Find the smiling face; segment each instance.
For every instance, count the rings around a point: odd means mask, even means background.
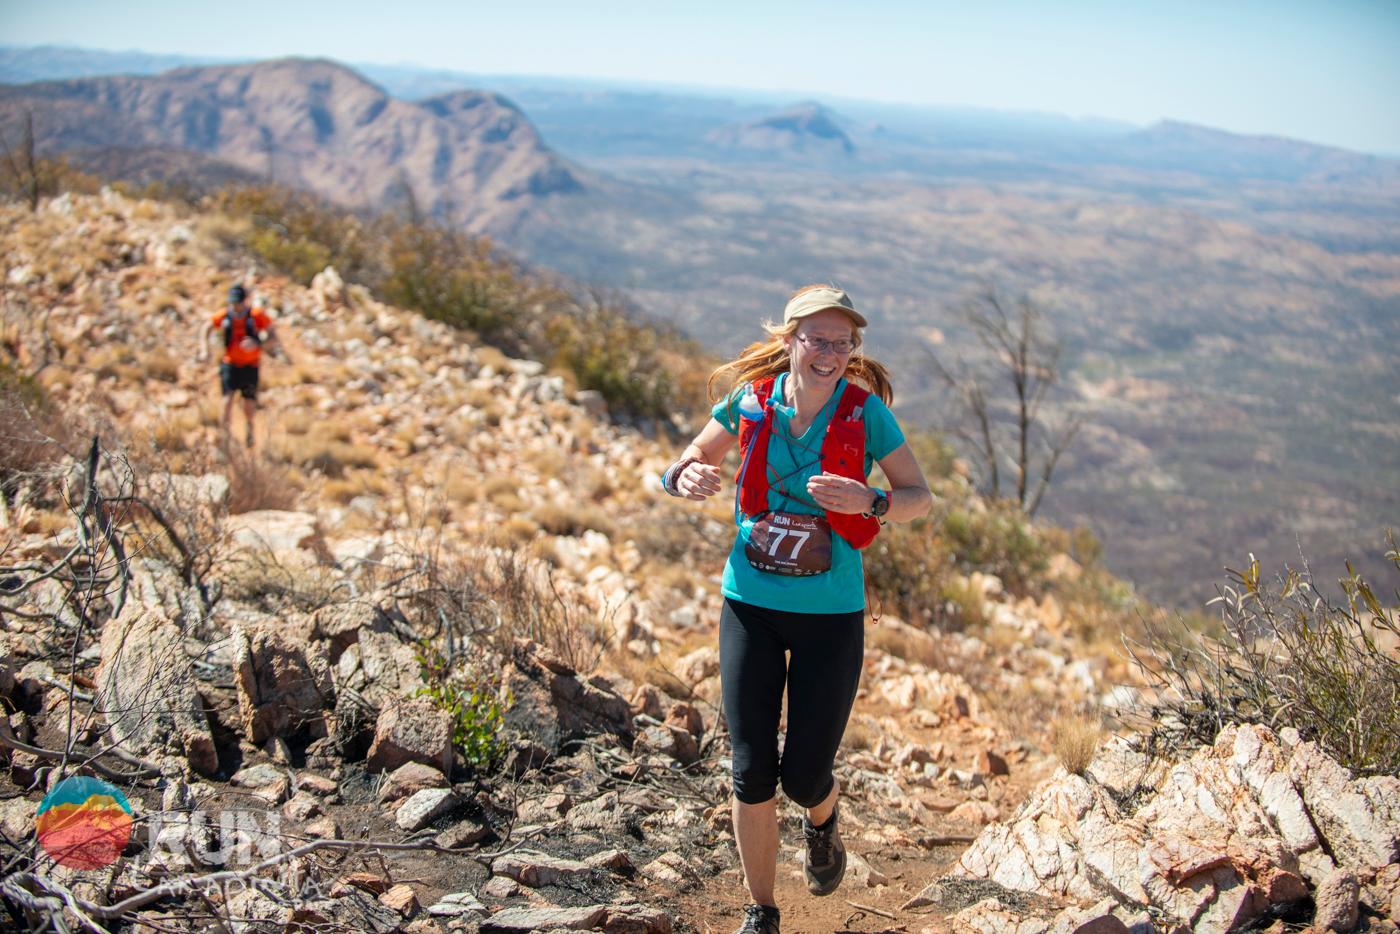
[[[820,341],[858,341],[857,331],[850,317],[840,310],[832,308],[821,311],[801,319],[794,335],[783,338],[791,358],[791,373],[806,388],[832,388],[844,374],[851,353],[839,353],[829,347],[819,350],[813,344]]]

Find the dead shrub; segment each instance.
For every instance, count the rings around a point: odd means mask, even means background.
[[[311,440],[293,452],[294,461],[307,471],[318,471],[328,478],[343,478],[348,470],[356,468],[373,468],[378,465],[377,451],[371,447],[336,441]]]
[[[146,374],[149,378],[170,383],[177,382],[180,374],[178,361],[168,353],[158,351],[147,355],[142,362]]]
[[[343,582],[332,566],[284,564],[268,551],[244,551],[225,559],[221,571],[225,596],[251,604],[266,612],[275,613],[289,609],[311,612],[340,598]]]
[[[506,519],[495,527],[491,534],[492,543],[507,548],[516,548],[526,545],[540,534],[539,526],[530,519],[520,515],[515,515]]]
[[[0,361],[0,490],[9,493],[16,477],[59,463],[65,459],[64,442],[68,440],[69,421],[34,379],[23,374],[4,361]]]
[[[389,484],[378,471],[371,470],[355,470],[348,473],[345,477],[327,480],[321,489],[324,496],[334,502],[344,505],[361,495],[384,496],[389,492]]]
[[[295,473],[232,445],[228,445],[229,460],[227,474],[230,486],[228,508],[230,515],[263,510],[292,510],[296,508],[300,491]]]
[[[479,493],[485,500],[498,505],[502,498],[508,496],[512,498],[514,502],[518,502],[519,481],[514,477],[502,474],[497,474],[482,480],[479,484]]]

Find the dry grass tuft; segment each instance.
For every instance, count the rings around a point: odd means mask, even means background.
[[[234,445],[230,445],[227,475],[230,485],[228,513],[235,514],[264,510],[292,510],[296,508],[300,490],[295,474],[283,467],[271,463],[253,453],[249,453]]]
[[[887,619],[869,629],[866,641],[868,647],[878,649],[894,657],[935,669],[943,657],[936,639],[929,634],[897,620]]]
[[[868,751],[873,749],[878,742],[882,734],[877,722],[867,715],[853,714],[848,721],[841,743],[842,748],[852,751]]]
[[[1051,745],[1062,766],[1072,774],[1082,774],[1092,760],[1099,747],[1103,735],[1099,721],[1082,716],[1065,716],[1056,719],[1051,726]]]
[[[599,531],[610,538],[614,537],[616,527],[602,509],[593,505],[578,506],[554,503],[547,503],[537,506],[532,512],[532,517],[539,526],[551,535],[568,536],[578,536],[589,530]]]

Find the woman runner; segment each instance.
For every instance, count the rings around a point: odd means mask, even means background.
[[[733,822],[749,897],[744,923],[734,934],[779,934],[779,912],[773,892],[779,846],[776,789],[804,808],[805,878],[814,896],[834,893],[845,871],[845,851],[838,832],[838,789],[831,769],[857,690],[863,660],[864,578],[861,551],[887,521],[908,521],[927,514],[932,500],[928,485],[889,407],[893,393],[887,369],[859,351],[867,321],[844,291],[828,285],[808,285],[794,294],[785,307],[782,325],[767,324],[768,339],[754,344],[710,375],[711,399],[717,382],[733,386],[713,407],[711,420],[661,478],[667,493],[699,501],[721,492],[720,462],[733,445],[742,446],[735,509],[738,532],[723,574],[720,644],[723,703],[733,744]],[[891,484],[889,491],[868,486],[865,479],[877,461]],[[785,689],[788,697],[787,733],[780,755],[778,729]]]

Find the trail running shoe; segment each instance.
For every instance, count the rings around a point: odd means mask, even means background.
[[[745,907],[745,923],[733,934],[780,934],[779,921],[779,910],[775,907],[750,904]]]
[[[837,809],[833,808],[832,814],[825,824],[816,828],[804,814],[802,825],[806,846],[804,866],[809,892],[814,895],[821,896],[829,895],[839,887],[846,865],[846,854],[837,827]]]

